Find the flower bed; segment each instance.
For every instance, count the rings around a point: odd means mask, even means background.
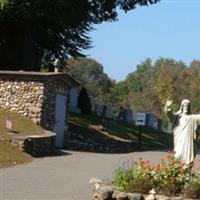
[[[154,165],[147,161],[146,161],[141,158],[136,162],[132,163],[128,169],[120,167],[115,173],[114,181],[114,185],[115,185],[124,191],[133,193],[136,192],[147,194],[153,187],[157,193],[157,194],[161,194],[171,196],[181,196],[185,197],[190,198],[200,199],[200,170],[194,169],[192,165],[186,165],[180,160],[175,158],[173,153],[171,153],[159,164]]]

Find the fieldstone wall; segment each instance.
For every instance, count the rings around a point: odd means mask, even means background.
[[[65,132],[65,136],[64,147],[69,150],[84,151],[94,152],[107,153],[123,153],[132,152],[138,149],[138,144],[134,142],[130,141],[126,141],[116,140],[109,137],[105,136],[102,134],[97,134],[99,133],[95,131],[95,129],[90,128],[90,131],[89,129],[82,126],[80,126],[74,123],[69,123],[69,129]],[[103,131],[107,131],[104,127],[100,125],[99,128]]]
[[[49,131],[44,131],[46,132],[42,135],[38,135],[22,136],[14,136],[12,137],[12,141],[11,143],[16,146],[21,150],[35,157],[39,157],[48,155],[52,155],[55,151],[55,140],[56,134]]]
[[[91,178],[90,180],[91,188],[91,200],[145,200],[144,196],[142,194],[138,193],[126,193],[122,191],[118,188],[114,186],[113,187],[112,181],[108,179],[104,180],[99,179],[95,178]],[[157,200],[155,199],[150,199],[153,200]],[[168,198],[167,200],[169,200]]]
[[[8,109],[28,117],[32,119],[35,123],[40,124],[41,120],[42,108],[44,100],[43,92],[44,90],[44,83],[40,82],[28,81],[22,80],[24,81],[16,80],[18,81],[8,80],[0,80],[0,106],[5,109]]]
[[[153,188],[150,192],[149,190],[149,194],[135,193],[129,193],[125,192],[113,185],[111,180],[107,179],[103,180],[96,178],[92,178],[90,179],[91,189],[91,200],[194,200],[196,199],[191,199],[185,198],[181,196],[171,197],[163,195],[157,195]]]
[[[65,84],[61,81],[49,80],[44,83],[44,90],[43,95],[44,103],[42,109],[42,113],[41,124],[44,128],[49,130],[53,130],[55,122],[55,113],[56,95],[59,94],[64,96],[68,96],[68,91],[69,89],[66,84]],[[66,114],[66,125],[67,123],[67,112]],[[68,104],[69,104],[69,102],[65,102]]]
[[[50,78],[47,80],[42,80],[43,76],[40,80],[26,80],[6,79],[0,79],[0,107],[16,112],[32,119],[34,123],[41,125],[44,129],[53,130],[54,125],[55,121],[55,109],[56,95],[59,94],[66,96],[68,95],[68,88],[64,82],[56,80]]]

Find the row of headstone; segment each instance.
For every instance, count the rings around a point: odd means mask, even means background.
[[[119,111],[118,119],[121,121],[126,122],[130,124],[134,123],[133,122],[133,113],[132,109],[128,108],[126,109],[121,109],[120,113]]]
[[[133,111],[130,109],[121,109],[121,110],[116,118],[116,116],[115,116],[113,112],[112,107],[108,106],[95,104],[93,107],[93,112],[97,114],[99,116],[101,116],[105,118],[111,119],[115,119],[126,122],[131,124],[132,122],[133,124]]]
[[[93,106],[93,112],[97,114],[99,116],[101,116],[105,118],[112,118],[113,116],[112,108],[109,106],[102,105],[96,104]]]
[[[115,119],[132,124],[137,121],[136,116],[133,115],[133,110],[129,108],[121,108],[119,113],[117,117],[114,114],[112,110],[112,107],[104,105],[95,104],[93,107],[93,112],[100,116],[104,118],[111,119]],[[145,119],[144,124],[146,127],[153,128],[157,130],[162,130],[162,119],[158,118],[154,113],[148,112],[144,112],[143,114]],[[81,88],[77,87],[79,88],[75,88],[71,89],[70,94],[70,111],[76,113],[81,113],[81,111],[78,107],[78,97],[80,93]]]

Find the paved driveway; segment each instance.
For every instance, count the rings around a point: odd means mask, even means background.
[[[90,188],[89,181],[91,177],[106,178],[111,178],[114,171],[119,166],[137,159],[141,156],[154,162],[159,161],[167,152],[155,151],[137,152],[125,154],[104,154],[90,153],[66,151],[65,155],[52,157],[40,158],[36,159],[30,164],[17,166],[0,170],[0,200],[65,200],[90,200]]]

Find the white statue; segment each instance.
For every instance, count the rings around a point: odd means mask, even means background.
[[[181,106],[179,111],[175,113],[172,112],[172,110],[171,106],[173,101],[171,100],[167,100],[165,107],[165,111],[170,120],[173,124],[174,142],[174,147],[175,157],[180,159],[186,164],[190,164],[194,162],[196,154],[196,150],[195,139],[197,138],[197,134],[196,130],[197,128],[200,124],[200,114],[190,114],[190,101],[186,99],[182,101]]]

